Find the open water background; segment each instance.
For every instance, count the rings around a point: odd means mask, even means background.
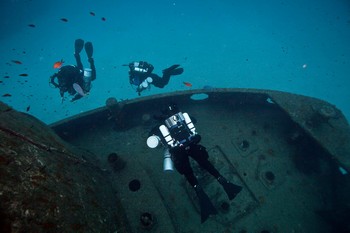
[[[153,88],[142,93],[146,95],[189,89],[182,82],[191,82],[193,88],[200,88],[204,86],[242,88],[260,88],[290,92],[320,98],[338,106],[350,120],[349,102],[350,98],[350,2],[346,0],[321,0],[317,1],[289,0],[246,1],[240,0],[177,0],[124,1],[112,0],[63,0],[59,1],[31,0],[2,0],[0,4],[0,100],[20,111],[28,112],[46,123],[51,123],[73,115],[105,105],[106,98],[129,99],[138,97],[128,80],[128,68],[121,65],[132,61],[145,60],[156,66],[154,72],[160,74],[163,69],[174,64],[181,64],[185,71],[182,75],[173,77],[164,89]],[[73,48],[74,42],[79,37],[94,44],[94,57],[97,70],[97,78],[93,83],[93,87],[89,96],[73,103],[66,101],[62,103],[58,90],[49,86],[48,79],[56,71],[53,67],[54,62],[64,59],[65,64],[74,64]],[[84,65],[89,66],[84,51],[81,55]],[[19,60],[23,64],[15,64],[11,60]],[[63,22],[60,18],[66,18],[68,22]],[[18,76],[27,73],[27,77]],[[35,27],[27,26],[34,23]]]

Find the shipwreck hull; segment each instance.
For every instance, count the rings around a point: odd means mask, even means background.
[[[105,190],[118,205],[108,210],[110,216],[119,216],[114,224],[110,224],[109,232],[242,232],[329,232],[337,227],[345,228],[349,226],[341,219],[347,214],[348,208],[339,208],[349,206],[349,178],[347,173],[350,169],[350,132],[348,123],[341,112],[334,106],[322,100],[283,92],[249,89],[208,89],[172,93],[152,96],[119,102],[112,98],[106,101],[106,106],[61,121],[49,126],[70,146],[85,151],[83,159],[108,178],[110,183],[101,186],[112,186]],[[217,209],[219,213],[200,225],[200,216],[196,196],[183,177],[176,172],[167,173],[163,171],[163,148],[149,149],[145,143],[152,128],[159,123],[153,117],[170,103],[176,103],[183,112],[187,112],[196,120],[195,125],[197,130],[202,137],[201,143],[207,148],[212,163],[228,180],[243,187],[242,191],[234,200],[229,201],[222,187],[206,172],[199,168],[196,162],[192,164],[199,181]],[[89,230],[82,223],[79,230],[98,232],[99,224]],[[101,195],[101,189],[93,186],[90,191],[96,195]],[[89,185],[90,180],[84,180],[85,184]]]

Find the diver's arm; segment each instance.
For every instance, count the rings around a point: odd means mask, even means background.
[[[60,94],[62,102],[64,101],[64,92],[61,88],[60,90]]]
[[[55,82],[55,78],[57,77],[57,73],[53,74],[50,78],[50,83],[53,84],[57,89],[59,86],[59,84]]]
[[[133,72],[131,71],[129,71],[129,82],[132,86],[133,84],[133,80],[134,76],[133,78]]]

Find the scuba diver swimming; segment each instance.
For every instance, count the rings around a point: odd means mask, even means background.
[[[71,95],[73,95],[71,101],[75,101],[88,94],[91,88],[91,81],[96,80],[96,71],[94,63],[93,54],[93,46],[91,42],[85,42],[81,39],[77,39],[75,42],[75,49],[74,56],[76,60],[76,65],[67,65],[60,67],[57,73],[52,75],[49,80],[49,84],[52,84],[55,88],[59,88],[61,97],[63,103],[64,97],[64,93],[67,92]],[[80,53],[84,47],[90,64],[90,68],[84,68],[81,60]],[[63,60],[59,63],[62,64]]]
[[[200,167],[204,169],[212,175],[222,186],[230,200],[234,199],[238,193],[242,190],[242,187],[231,183],[224,178],[214,166],[210,163],[208,153],[205,147],[199,144],[202,137],[198,134],[190,117],[186,112],[182,113],[175,104],[171,104],[166,111],[163,111],[163,116],[157,118],[163,120],[164,124],[156,127],[150,132],[150,135],[147,140],[147,144],[150,148],[154,148],[161,144],[165,147],[164,160],[164,170],[172,170],[174,164],[177,171],[184,176],[189,183],[194,189],[199,200],[201,215],[201,223],[205,222],[209,216],[217,214],[217,210],[211,202],[209,198],[200,185],[196,177],[190,164],[189,157],[193,159],[198,163]]]
[[[179,75],[183,73],[184,69],[179,67],[181,65],[173,65],[166,69],[162,70],[163,75],[161,77],[151,72],[155,69],[153,65],[147,62],[143,61],[137,62],[132,62],[127,65],[122,66],[129,66],[129,80],[130,84],[136,86],[136,91],[140,97],[142,91],[149,89],[151,84],[159,88],[164,88],[169,82],[171,75]]]

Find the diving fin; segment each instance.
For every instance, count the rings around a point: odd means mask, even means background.
[[[75,42],[75,54],[79,54],[82,50],[84,46],[84,40],[80,39],[76,39]]]
[[[199,185],[196,185],[194,188],[196,192],[197,196],[199,200],[200,209],[201,215],[201,223],[203,223],[207,220],[210,215],[214,215],[217,214],[217,210],[216,209],[211,202],[208,196],[207,195]]]
[[[238,193],[242,190],[242,187],[231,183],[227,181],[224,177],[220,176],[217,180],[223,187],[227,195],[230,200],[234,199]]]
[[[85,45],[85,50],[88,58],[92,58],[93,54],[93,46],[91,42],[86,42]]]
[[[168,72],[175,69],[179,67],[181,65],[175,64],[177,65],[172,65],[172,66],[163,70],[163,73]]]
[[[171,75],[179,75],[183,73],[184,71],[184,69],[182,68],[178,68],[176,69],[175,69],[171,71]]]
[[[163,70],[163,74],[176,75],[182,74],[184,70],[183,68],[177,68],[181,65],[175,64],[168,68]]]

